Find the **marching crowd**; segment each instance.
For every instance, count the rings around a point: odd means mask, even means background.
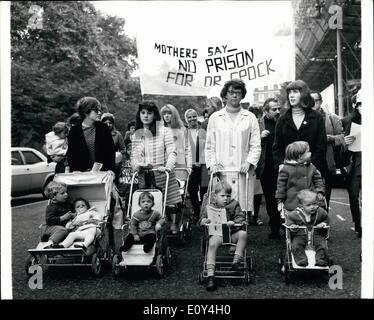
[[[128,123],[128,130],[124,136],[115,128],[115,116],[110,113],[102,113],[100,101],[92,97],[83,97],[76,103],[77,113],[70,117],[68,123],[58,122],[46,136],[46,150],[50,160],[56,162],[56,173],[80,171],[90,171],[95,163],[102,163],[101,170],[115,172],[117,188],[125,199],[129,189],[124,186],[123,174],[154,167],[153,179],[156,185],[165,192],[166,177],[162,172],[170,172],[166,203],[171,233],[177,233],[176,217],[182,201],[174,168],[186,168],[189,174],[188,192],[193,209],[195,223],[203,224],[210,223],[208,218],[200,214],[202,202],[207,191],[210,173],[222,170],[240,170],[238,187],[236,194],[239,213],[234,210],[227,220],[234,221],[245,210],[251,225],[263,225],[258,216],[262,193],[264,195],[270,228],[269,239],[280,239],[281,221],[280,211],[284,208],[297,224],[328,224],[327,216],[332,188],[337,168],[346,176],[352,218],[357,234],[361,238],[361,213],[360,206],[361,176],[361,151],[350,151],[349,147],[356,139],[351,133],[352,123],[361,125],[361,98],[360,91],[356,94],[353,113],[342,119],[322,107],[321,93],[312,91],[304,81],[297,80],[288,84],[286,103],[284,107],[276,97],[268,98],[260,109],[244,109],[240,102],[248,94],[244,82],[235,79],[226,82],[221,91],[220,97],[208,98],[203,114],[204,120],[199,123],[197,110],[191,107],[185,111],[183,121],[176,107],[168,103],[159,109],[154,101],[144,101],[140,103],[134,120]],[[215,188],[213,200],[217,206],[228,208],[232,186],[223,183]],[[304,243],[296,238],[293,248],[298,265],[305,265],[305,255],[301,249]],[[209,290],[214,290],[214,255],[211,251],[208,262]],[[327,265],[324,246],[319,243],[316,265]],[[234,269],[242,257],[242,246],[238,245],[233,260]],[[246,238],[240,229],[234,232],[237,243],[246,243]],[[147,185],[147,175],[139,175],[138,186]],[[209,251],[214,249],[221,241],[213,238],[209,244]],[[148,195],[144,195],[144,206],[153,199]],[[125,243],[126,249],[132,246],[134,236]],[[56,198],[58,191],[51,193],[51,199]],[[60,245],[59,240],[48,245]],[[61,211],[61,220],[69,220],[63,216]],[[132,236],[137,234],[135,228]]]

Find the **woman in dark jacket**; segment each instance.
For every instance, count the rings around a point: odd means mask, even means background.
[[[322,115],[313,110],[314,100],[310,94],[310,89],[304,81],[300,80],[296,80],[288,85],[286,89],[287,93],[288,110],[278,119],[275,129],[275,137],[273,147],[273,158],[277,172],[279,166],[283,163],[285,156],[285,150],[288,145],[295,141],[305,141],[309,143],[311,154],[311,161],[321,173],[324,178],[327,172],[326,154],[327,142],[325,126]]]
[[[103,164],[101,171],[114,171],[115,161],[115,149],[112,137],[107,125],[100,121],[101,111],[101,104],[96,98],[90,97],[83,97],[77,102],[76,107],[79,114],[82,120],[81,124],[72,127],[68,136],[68,148],[67,155],[70,171],[90,171],[95,161]]]
[[[360,199],[362,173],[361,168],[361,151],[354,152],[347,150],[349,154],[351,159],[351,163],[348,178],[348,189],[352,219],[355,225],[355,230],[360,238],[362,234],[361,218]],[[355,137],[351,135],[351,131],[352,123],[359,125],[361,125],[361,91],[359,91],[356,96],[356,101],[355,108],[352,114],[343,119],[342,121],[345,133],[344,139],[346,149],[350,145],[355,141]]]

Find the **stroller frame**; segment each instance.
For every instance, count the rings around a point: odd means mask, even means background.
[[[178,171],[186,173],[186,179],[184,180],[184,184],[182,198],[182,202],[180,206],[180,211],[177,212],[176,222],[178,230],[176,234],[171,233],[169,229],[166,236],[169,238],[177,238],[181,245],[186,245],[188,241],[190,241],[192,237],[192,220],[191,213],[190,209],[186,207],[186,201],[188,189],[190,175],[187,168],[176,167],[173,172],[177,173]],[[183,179],[178,179],[181,180]]]
[[[333,262],[329,257],[328,266],[324,267],[320,266],[315,266],[315,252],[313,246],[314,231],[317,229],[325,229],[326,233],[325,240],[327,246],[327,241],[329,237],[329,233],[330,227],[328,226],[322,228],[314,226],[308,229],[306,226],[298,226],[298,228],[294,228],[287,226],[285,222],[283,225],[285,229],[286,241],[286,246],[281,251],[279,255],[278,262],[280,272],[283,276],[284,281],[287,285],[294,282],[293,275],[298,272],[305,272],[309,271],[314,272],[322,272],[327,273],[327,277],[329,274],[329,269]],[[291,248],[292,240],[291,231],[297,229],[304,229],[307,239],[307,244],[305,250],[308,260],[308,265],[304,267],[296,264]]]
[[[55,248],[45,249],[40,245],[44,242],[40,241],[40,242],[36,249],[28,249],[29,255],[25,263],[25,271],[28,276],[33,275],[29,272],[29,268],[34,265],[39,265],[44,269],[51,267],[84,266],[91,267],[91,270],[94,276],[102,276],[102,261],[110,262],[111,258],[113,255],[113,251],[109,244],[109,237],[107,227],[109,217],[112,213],[110,212],[112,197],[107,200],[107,210],[104,214],[103,221],[98,224],[97,228],[99,228],[101,232],[100,236],[96,236],[94,242],[88,247],[86,251],[81,248],[76,248],[72,247],[66,248]],[[67,184],[68,188],[77,186],[82,187],[96,185],[88,183],[77,184]],[[59,174],[55,176],[58,180],[62,178],[62,182],[65,176],[70,177],[77,173],[68,173],[66,174]],[[99,174],[105,176],[103,173],[91,172],[83,173],[79,172],[78,175],[86,176]]]
[[[156,233],[156,241],[154,246],[150,253],[146,253],[142,252],[143,244],[134,243],[130,250],[125,253],[115,253],[112,260],[112,274],[114,279],[117,279],[121,272],[122,271],[130,267],[138,267],[155,268],[159,278],[163,277],[165,271],[165,267],[169,267],[171,264],[171,252],[167,242],[166,235],[162,235],[162,230]],[[139,193],[147,191],[150,192],[162,192],[158,189],[139,189],[133,192],[134,181],[139,172],[135,171],[132,176],[131,183],[128,207],[127,208],[127,220],[122,227],[124,237],[129,233],[129,225],[131,217],[131,213],[133,205],[132,201],[135,193]],[[137,263],[126,264],[126,256],[131,254],[132,249],[138,257],[146,256],[153,253],[152,259],[146,259]],[[166,202],[167,196],[167,191],[169,180],[169,173],[165,171],[166,176],[165,193],[162,204],[162,217],[165,217]],[[153,171],[157,171],[156,169],[152,169]]]
[[[223,243],[220,247],[217,252],[214,277],[224,279],[242,279],[247,284],[252,283],[253,279],[252,277],[253,267],[253,254],[252,250],[250,255],[247,254],[247,249],[244,250],[244,257],[240,270],[232,270],[231,267],[233,256],[225,254],[218,255],[219,250],[223,247],[236,247],[236,243]],[[208,279],[207,266],[207,255],[209,244],[209,240],[208,225],[204,225],[204,234],[201,240],[201,250],[204,255],[203,269],[198,278],[199,283],[202,284]],[[248,173],[246,173],[245,193],[246,197],[245,208],[246,216],[248,213]],[[213,188],[213,178],[214,174],[212,171],[210,178],[208,190],[208,204],[210,204],[212,188]],[[240,174],[240,170],[219,170],[215,173],[224,173],[232,172]],[[234,224],[234,227],[240,226],[244,227],[244,229],[247,233],[247,215],[243,224]],[[228,226],[230,233],[231,231],[230,226]]]

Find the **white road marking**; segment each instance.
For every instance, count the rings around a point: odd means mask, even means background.
[[[355,231],[355,228],[353,227],[349,228],[354,231]]]
[[[349,204],[341,202],[335,201],[330,200],[330,202],[331,202],[343,205],[350,206]]]
[[[345,221],[347,220],[338,214],[336,215],[340,220]]]
[[[29,204],[19,205],[21,206],[16,206],[12,207],[12,209],[15,208],[20,208],[33,205],[38,204],[39,204],[49,201],[47,200],[41,200],[43,201],[34,202]]]

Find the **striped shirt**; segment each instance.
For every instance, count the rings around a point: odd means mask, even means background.
[[[142,164],[146,165],[150,164],[154,167],[161,166],[165,166],[170,169],[173,169],[175,165],[177,156],[177,149],[170,131],[166,127],[158,127],[155,137],[149,130],[140,129],[135,132],[135,136],[132,142],[131,164],[134,166]]]

